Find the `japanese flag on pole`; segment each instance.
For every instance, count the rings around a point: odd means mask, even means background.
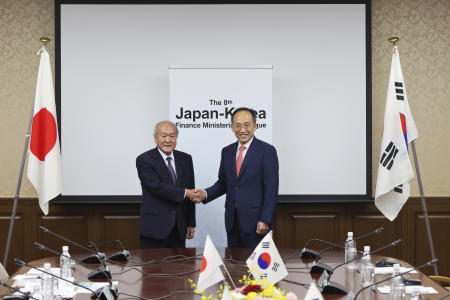
[[[255,279],[259,280],[266,279],[270,283],[274,284],[278,282],[288,275],[286,268],[280,256],[276,246],[273,241],[272,236],[272,231],[270,231],[261,241],[247,260],[246,263],[252,274]]]
[[[375,199],[375,206],[391,221],[395,219],[410,195],[410,186],[409,182],[414,178],[414,173],[409,159],[408,150],[408,144],[418,137],[418,133],[409,106],[397,46],[394,46],[386,103],[384,122],[384,128],[381,146],[381,151],[378,170]]]
[[[50,61],[49,55],[44,47],[40,51],[41,55],[36,87],[35,91],[34,108],[29,149],[27,175],[37,192],[39,200],[39,204],[44,214],[48,214],[49,201],[62,193],[62,178],[61,157],[57,124],[55,101]]]
[[[223,263],[221,258],[210,237],[207,233],[202,261],[199,278],[197,284],[197,290],[202,291],[224,279],[223,275],[219,267],[224,264]]]

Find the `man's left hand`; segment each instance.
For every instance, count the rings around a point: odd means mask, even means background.
[[[265,235],[269,230],[269,225],[266,223],[260,221],[260,222],[257,223],[257,226],[256,233],[260,235]]]
[[[192,239],[194,237],[195,227],[187,227],[187,231],[186,238],[188,239]]]

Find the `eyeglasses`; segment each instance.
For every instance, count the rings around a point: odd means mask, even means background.
[[[233,123],[232,126],[237,130],[241,130],[243,126],[245,130],[249,130],[253,125],[253,123],[246,123],[242,124],[238,123]]]

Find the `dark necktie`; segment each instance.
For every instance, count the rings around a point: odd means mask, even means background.
[[[172,166],[171,162],[172,158],[170,157],[165,158],[167,159],[168,165],[168,169],[172,177],[174,185],[175,183],[176,185],[176,174]]]

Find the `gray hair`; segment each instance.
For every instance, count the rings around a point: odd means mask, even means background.
[[[172,125],[176,128],[176,133],[178,137],[178,127],[172,122],[168,120],[165,120],[157,122],[154,128],[154,135],[155,139],[157,136],[159,124],[160,125],[164,123],[168,123]]]

